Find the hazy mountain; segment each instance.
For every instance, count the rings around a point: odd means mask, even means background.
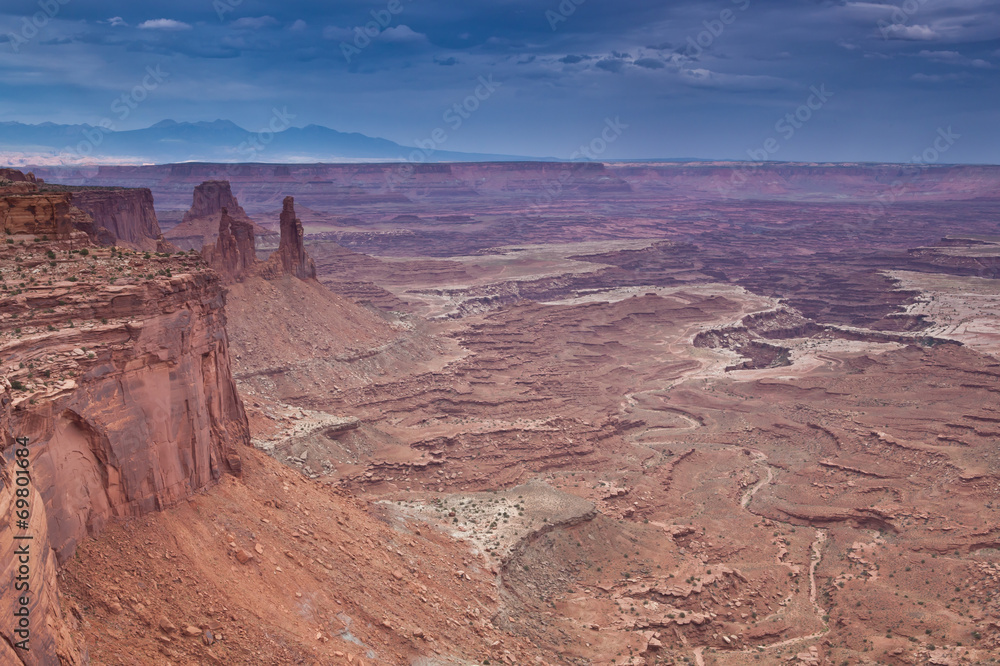
[[[277,163],[379,160],[442,161],[488,161],[537,160],[541,158],[419,149],[356,133],[347,133],[316,125],[289,128],[278,131],[251,132],[226,119],[207,122],[180,122],[165,120],[144,129],[116,131],[100,126],[45,123],[34,125],[12,122],[0,123],[0,149],[2,153],[39,156],[40,162],[69,164],[87,161],[154,163],[193,161],[234,162],[273,162]]]

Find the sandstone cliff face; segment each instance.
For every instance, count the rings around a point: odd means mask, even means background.
[[[4,168],[0,172],[0,223],[8,234],[27,234],[65,240],[71,237],[75,231],[83,232],[95,243],[102,245],[120,244],[148,251],[161,249],[157,239],[162,240],[153,210],[152,195],[149,190],[99,190],[76,193],[65,191],[42,191],[39,186],[44,182],[29,174]]]
[[[25,207],[11,239],[16,243],[0,246],[0,276],[21,275],[25,283],[3,284],[4,296],[0,301],[0,364],[2,460],[0,470],[0,570],[8,581],[17,567],[14,534],[27,533],[32,536],[31,652],[15,651],[10,646],[17,642],[9,622],[0,623],[0,662],[33,664],[79,663],[73,643],[58,610],[55,572],[86,536],[96,534],[112,518],[144,514],[170,505],[226,474],[240,474],[239,448],[249,444],[248,423],[232,377],[224,316],[225,293],[218,276],[193,255],[148,257],[132,252],[83,247],[87,240],[77,231],[67,240],[33,241],[43,235],[51,239],[68,224],[64,210],[36,209],[41,214],[29,223]],[[32,480],[31,521],[26,530],[10,524],[14,454],[13,437],[28,437]],[[5,589],[0,609],[9,619],[12,600]]]
[[[19,465],[17,451],[24,448],[13,440],[21,436],[12,425],[11,406],[13,399],[9,382],[0,379],[0,489],[0,567],[5,587],[0,603],[0,612],[9,620],[0,625],[0,663],[45,666],[58,664],[75,665],[82,663],[75,642],[61,613],[57,577],[58,563],[48,535],[48,518],[45,504],[35,484],[17,486],[17,469],[26,470],[31,479],[32,465],[23,468]],[[21,608],[20,599],[23,595],[28,599],[28,634],[17,633],[24,630],[10,621]],[[18,499],[26,500],[30,516],[26,525],[19,526],[14,519],[19,508]],[[28,551],[27,574],[21,571],[18,550],[23,551],[26,543]],[[13,647],[27,638],[29,650],[20,650]],[[19,486],[26,497],[18,497]],[[28,587],[15,588],[15,582]]]
[[[123,287],[111,287],[83,296],[64,292],[59,300],[78,306],[62,314],[84,321],[115,319],[115,323],[56,331],[50,336],[27,335],[4,344],[6,374],[26,387],[14,404],[14,424],[20,433],[32,439],[36,482],[49,511],[49,536],[60,560],[65,560],[84,536],[99,530],[111,517],[142,514],[170,504],[227,473],[239,473],[238,446],[247,442],[245,416],[229,372],[228,344],[224,327],[224,296],[216,277],[207,272]],[[57,385],[43,386],[34,371],[66,378]],[[26,309],[49,301],[32,298],[23,303]],[[17,367],[22,363],[31,368],[22,379]],[[87,353],[74,353],[86,346]]]
[[[13,234],[47,235],[51,238],[68,238],[74,229],[71,207],[70,195],[65,193],[49,194],[40,194],[30,189],[23,189],[18,182],[12,187],[0,187],[0,224],[6,232]]]
[[[213,181],[205,182],[195,188],[192,205],[189,211],[184,216],[184,222],[217,214],[223,209],[227,209],[236,217],[241,219],[247,217],[246,213],[233,195],[229,181]]]
[[[101,233],[101,244],[115,244],[151,252],[157,250],[157,241],[163,239],[155,211],[152,192],[144,187],[136,189],[106,189],[72,192],[72,203],[93,218],[96,232]],[[110,243],[104,241],[108,238],[112,239]],[[94,234],[90,234],[92,238],[98,239]]]
[[[191,249],[200,250],[216,240],[222,212],[225,209],[233,220],[249,224],[257,236],[272,233],[253,222],[233,195],[229,181],[205,181],[194,189],[193,203],[180,224],[166,232],[165,237],[181,249]]]
[[[253,273],[256,262],[254,229],[252,224],[232,218],[224,207],[222,210],[218,237],[215,243],[206,246],[203,251],[204,260],[229,283],[241,281]]]

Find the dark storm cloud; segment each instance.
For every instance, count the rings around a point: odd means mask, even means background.
[[[738,158],[773,133],[776,122],[802,104],[812,86],[824,84],[837,94],[772,157],[776,159],[905,159],[942,125],[961,123],[969,140],[959,141],[949,157],[997,162],[998,128],[993,120],[1000,60],[1000,0],[905,0],[898,3],[794,0],[653,0],[507,0],[491,3],[400,0],[343,1],[171,0],[87,2],[83,0],[10,0],[0,8],[0,120],[92,122],[106,113],[108,96],[134,86],[146,66],[163,65],[172,75],[127,121],[137,127],[167,117],[195,120],[225,117],[250,126],[264,124],[278,101],[295,106],[296,124],[316,123],[411,143],[441,125],[443,113],[473,92],[479,76],[492,76],[503,85],[450,137],[448,149],[566,156],[600,129],[606,117],[620,116],[630,126],[606,157],[693,155]],[[42,11],[45,3],[58,9],[50,16]]]
[[[621,72],[629,62],[626,59],[621,57],[608,57],[597,62],[595,66],[599,69],[610,72]]]
[[[635,60],[634,64],[638,66],[650,69],[662,69],[666,67],[666,65],[664,61],[654,58],[647,57]]]

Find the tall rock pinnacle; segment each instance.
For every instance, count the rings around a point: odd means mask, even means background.
[[[278,249],[264,262],[258,262],[256,257],[254,224],[248,220],[242,220],[232,216],[226,207],[222,207],[216,243],[205,245],[202,254],[206,263],[223,276],[225,282],[241,282],[251,276],[259,276],[269,280],[291,275],[304,280],[317,278],[314,261],[306,254],[304,246],[304,231],[300,220],[296,219],[293,198],[286,196],[280,218],[280,240]]]
[[[256,261],[254,232],[252,223],[232,218],[227,207],[222,207],[218,236],[216,244],[206,246],[203,252],[206,262],[228,281],[240,281],[253,272]]]
[[[306,254],[304,246],[304,231],[300,220],[295,217],[294,198],[288,195],[283,202],[283,208],[280,218],[280,241],[277,254],[284,272],[303,279],[316,278],[316,270],[313,260]]]

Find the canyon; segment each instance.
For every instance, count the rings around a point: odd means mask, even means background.
[[[11,663],[241,663],[542,664],[984,664],[1000,660],[1000,514],[995,446],[1000,433],[1000,323],[996,309],[1000,243],[1000,167],[773,164],[508,163],[409,165],[180,165],[33,169],[33,176],[1,171],[0,210],[8,241],[0,252],[4,457],[0,512],[13,514],[14,437],[29,437],[33,478],[30,531],[44,556],[33,565],[35,648],[25,656],[4,624],[0,649]],[[0,533],[0,552],[13,552],[12,524]]]

